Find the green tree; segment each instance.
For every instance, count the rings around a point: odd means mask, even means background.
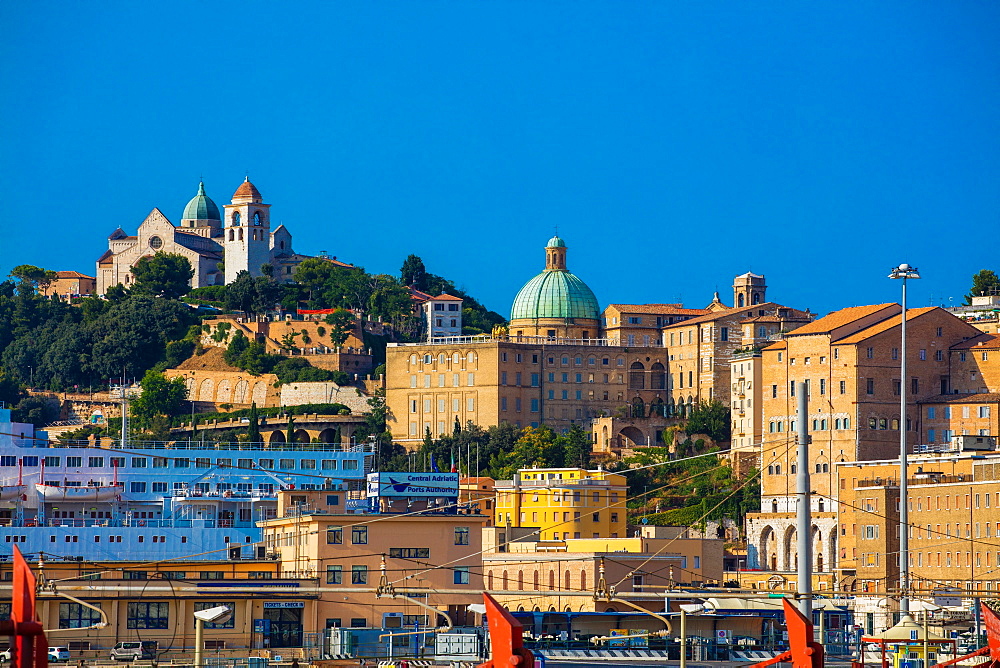
[[[141,258],[130,270],[135,279],[132,289],[134,294],[147,295],[175,299],[187,294],[194,271],[188,259],[179,254],[167,253],[160,251],[151,257],[147,256]]]
[[[54,271],[45,269],[31,265],[26,264],[15,266],[8,275],[19,280],[19,284],[18,289],[25,294],[32,294],[39,290],[45,290],[56,278],[58,274]]]
[[[970,293],[965,296],[965,304],[972,304],[972,297],[976,296],[1000,294],[1000,279],[995,272],[991,270],[983,269],[973,275],[973,281]]]
[[[349,311],[342,308],[338,308],[332,313],[326,315],[323,321],[331,327],[330,334],[330,338],[335,347],[340,346],[347,340],[354,328],[355,316]]]
[[[286,435],[286,442],[290,444],[294,442],[295,440],[294,436],[295,432],[295,424],[293,415],[289,413]]]
[[[165,350],[165,368],[171,368],[178,366],[190,357],[194,353],[195,345],[193,341],[186,339],[174,341],[167,344]]]
[[[4,370],[0,368],[0,404],[9,408],[14,406],[24,397],[24,393],[21,388],[19,383]]]
[[[589,468],[592,449],[591,441],[588,435],[579,424],[574,423],[564,437],[564,465],[583,468]]]
[[[262,440],[261,434],[259,428],[259,419],[257,406],[254,401],[251,406],[249,418],[249,423],[246,436],[246,441],[249,443],[260,443]]]
[[[225,304],[228,309],[242,311],[247,317],[265,313],[274,308],[275,304],[281,299],[283,288],[268,277],[264,276],[255,278],[248,272],[244,270],[239,272],[233,282],[226,286]]]
[[[281,349],[289,353],[297,347],[296,342],[296,338],[299,336],[299,332],[287,332],[280,338]]]
[[[18,402],[12,411],[12,422],[30,423],[39,428],[43,427],[59,418],[59,406],[57,402],[40,396],[28,396]]]
[[[417,255],[409,254],[405,260],[400,271],[400,281],[403,286],[410,286],[421,291],[425,291],[426,287],[427,272],[423,262]]]
[[[716,443],[728,441],[730,437],[731,416],[729,408],[717,399],[710,402],[702,402],[693,407],[688,417],[686,431],[690,434],[706,434]]]
[[[154,418],[161,417],[168,418],[178,414],[187,396],[187,389],[183,378],[176,378],[169,380],[161,373],[151,370],[146,372],[140,383],[142,390],[141,395],[131,402],[131,413],[138,428],[149,429],[154,428]]]
[[[225,300],[225,304],[227,308],[240,311],[249,316],[253,311],[256,294],[256,288],[254,279],[249,272],[244,270],[239,272],[232,283],[226,286]]]
[[[249,339],[243,334],[242,330],[238,330],[231,338],[223,355],[224,361],[231,366],[239,366],[242,355],[246,351],[250,344]]]

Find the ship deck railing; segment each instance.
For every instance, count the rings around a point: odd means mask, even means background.
[[[51,518],[39,523],[36,519],[28,519],[22,522],[16,522],[9,518],[2,518],[0,522],[0,527],[36,527],[41,526],[55,528],[170,528],[178,529],[205,528],[256,528],[256,521],[224,519],[140,519],[136,518],[126,519],[117,519],[111,518],[93,519]]]
[[[374,446],[370,444],[312,443],[271,443],[219,442],[215,443],[195,441],[154,441],[130,440],[123,446],[118,440],[107,444],[86,440],[47,442],[40,439],[14,439],[14,444],[22,447],[53,448],[89,448],[137,450],[203,450],[232,451],[267,451],[300,452],[314,451],[356,453],[374,453]]]

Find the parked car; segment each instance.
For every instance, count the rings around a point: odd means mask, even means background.
[[[48,647],[48,662],[68,662],[70,659],[70,654],[67,647],[64,646]]]
[[[139,659],[152,659],[156,658],[157,650],[157,645],[156,641],[132,641],[128,642],[118,642],[110,652],[110,659],[116,661],[133,661]]]
[[[70,658],[69,650],[65,647],[48,647],[48,662],[53,663],[64,662],[68,662]],[[8,648],[0,653],[0,663],[9,663],[11,660],[11,649]]]

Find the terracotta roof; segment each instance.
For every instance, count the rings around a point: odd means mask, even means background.
[[[421,303],[432,300],[433,298],[430,294],[420,291],[415,288],[411,286],[407,286],[411,296],[411,299],[416,302]]]
[[[890,317],[851,335],[838,340],[836,343],[841,344],[850,344],[860,342],[868,339],[874,336],[899,326],[901,319],[898,313],[897,315]],[[940,307],[922,307],[920,308],[907,309],[907,321],[911,322],[915,319],[932,311]]]
[[[767,303],[753,305],[752,307],[732,308],[728,308],[725,310],[711,312],[706,315],[663,326],[663,329],[674,327],[688,326],[705,322],[709,322],[728,317],[738,317],[743,316],[752,317],[752,314],[762,309],[787,308],[772,302],[765,302]]]
[[[94,280],[94,277],[88,276],[80,272],[74,271],[57,271],[56,273],[57,279],[64,279],[81,278]]]
[[[675,314],[688,314],[699,315],[707,313],[705,309],[691,308],[684,308],[682,304],[609,304],[605,310],[613,308],[620,312],[633,313],[645,313],[657,315],[662,314],[668,315]]]
[[[741,323],[762,322],[780,323],[784,320],[774,315],[767,315],[765,316],[756,316],[744,319],[740,321]]]
[[[833,330],[865,317],[871,315],[896,304],[886,303],[884,304],[850,307],[836,311],[794,330],[790,335],[801,335],[829,333]]]
[[[326,257],[320,256],[320,258],[325,260],[336,266],[343,268],[348,268],[352,269],[356,268],[355,266],[341,261],[337,260],[336,256],[330,257]]]
[[[1000,393],[974,393],[970,394],[949,394],[932,396],[918,401],[917,403],[925,404],[930,403],[977,403],[1000,402]]]
[[[433,298],[433,300],[440,301],[464,301],[464,299],[443,293]]]
[[[238,187],[233,196],[232,200],[247,198],[260,201],[261,197],[261,194],[253,184],[249,180],[247,176],[245,181]]]
[[[970,349],[974,348],[983,349],[995,349],[1000,348],[1000,336],[988,333],[984,333],[954,345],[950,349]]]
[[[113,256],[112,250],[107,250],[98,258],[97,262],[101,264],[112,264],[111,259]]]
[[[778,341],[764,348],[764,350],[782,350],[787,349],[787,342],[783,340],[782,341]]]

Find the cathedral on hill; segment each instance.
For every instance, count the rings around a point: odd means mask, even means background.
[[[114,285],[130,286],[133,279],[130,269],[143,257],[162,252],[180,254],[188,259],[195,272],[190,282],[193,288],[231,283],[240,271],[247,271],[254,276],[263,276],[263,265],[270,265],[275,280],[290,281],[295,266],[310,256],[297,255],[292,248],[292,236],[283,224],[272,230],[269,211],[271,204],[265,204],[259,191],[247,178],[236,190],[229,204],[224,204],[223,212],[205,192],[204,183],[200,183],[197,194],[186,205],[176,227],[158,208],[154,208],[139,226],[136,235],[128,235],[120,227],[108,237],[108,249],[97,261],[97,294],[103,294]]]

